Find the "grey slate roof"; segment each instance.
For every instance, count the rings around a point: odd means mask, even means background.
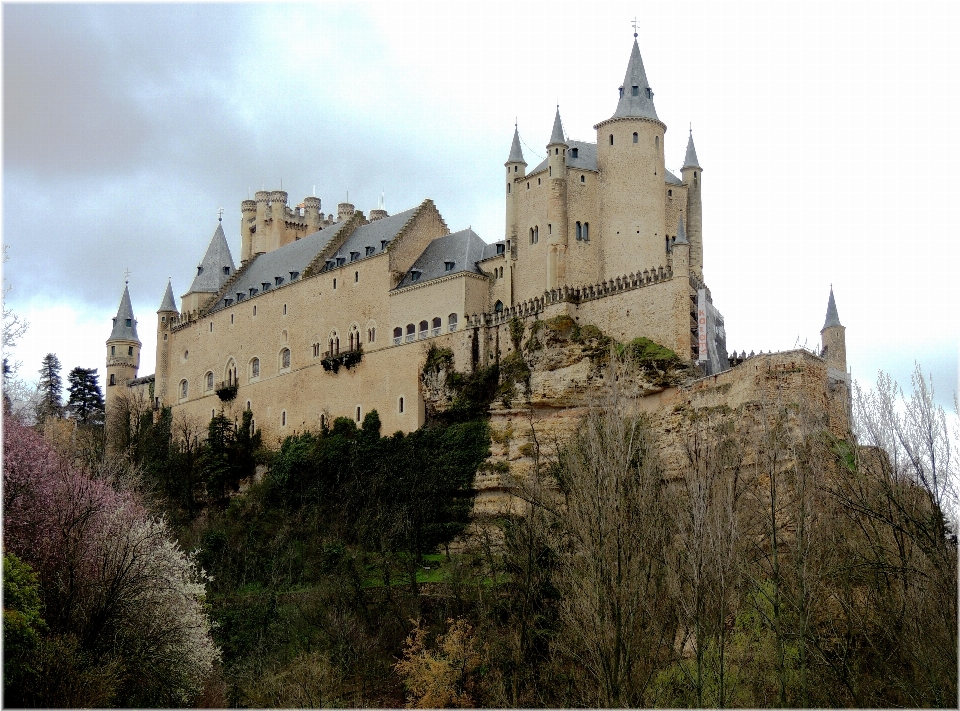
[[[173,312],[178,313],[172,289],[171,281],[168,278],[168,282],[158,313],[165,312]]]
[[[685,244],[689,245],[686,235],[682,213],[678,218],[678,223],[676,237],[672,244],[676,245],[681,244]]]
[[[833,290],[831,284],[830,292],[824,326],[822,330],[834,326],[841,326],[835,301]]]
[[[683,185],[683,181],[679,178],[668,169],[665,169],[666,175],[665,182],[669,184],[678,185]]]
[[[481,261],[498,256],[497,247],[502,245],[505,250],[505,240],[501,240],[494,243],[486,244],[483,249],[482,255],[478,261]]]
[[[136,329],[136,320],[134,319],[128,287],[126,284],[123,293],[116,316],[113,320],[113,325],[110,337],[107,342],[115,340],[125,340],[134,341],[140,344]]]
[[[684,163],[682,169],[685,169],[689,167],[693,167],[700,168],[692,136],[692,128],[688,138]]]
[[[557,107],[554,123],[550,140],[548,145],[557,144],[565,144],[566,142],[559,111],[559,107]]]
[[[415,207],[388,217],[380,219],[356,229],[341,246],[336,255],[345,259],[348,265],[351,261],[351,252],[359,255],[356,259],[362,259],[367,256],[367,247],[373,247],[374,251],[370,256],[382,253],[385,247],[382,243],[392,241],[397,235],[409,219],[418,208]]]
[[[469,228],[464,230],[434,239],[417,259],[412,267],[404,276],[395,289],[401,289],[415,284],[424,283],[434,279],[466,272],[482,274],[481,270],[476,266],[476,262],[481,260],[487,244]],[[420,277],[414,282],[411,272],[420,271]],[[447,271],[445,262],[453,262],[453,268]]]
[[[526,165],[520,143],[520,141],[517,127],[515,127],[515,132],[510,152],[507,163],[522,163]]]
[[[565,141],[568,146],[566,157],[566,166],[582,170],[597,171],[597,147],[595,143],[589,143],[573,140]],[[548,159],[544,159],[532,170],[526,175],[532,175],[542,170],[546,170],[548,163]],[[576,149],[576,157],[574,157],[574,149]]]
[[[209,244],[205,254],[198,268],[198,273],[195,277],[188,293],[200,292],[211,293],[216,293],[233,274],[236,269],[222,228],[222,224],[218,222],[218,226]],[[229,267],[229,273],[224,272],[224,267]]]
[[[630,117],[644,117],[659,120],[653,103],[652,96],[648,97],[649,84],[645,72],[638,45],[635,38],[622,87],[621,95],[615,112],[611,118]],[[637,96],[633,95],[633,86],[637,86]]]

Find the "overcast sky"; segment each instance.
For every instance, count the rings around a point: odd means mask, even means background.
[[[131,294],[143,347],[140,376],[154,372],[155,316],[169,275],[179,302],[216,227],[218,207],[235,260],[239,261],[240,201],[260,188],[288,190],[292,206],[315,191],[327,213],[347,198],[366,214],[382,193],[391,214],[433,198],[452,231],[470,226],[488,242],[504,237],[503,169],[516,119],[530,167],[543,157],[557,102],[569,138],[595,142],[594,124],[613,114],[632,43],[633,21],[659,116],[666,124],[666,165],[678,175],[691,122],[703,174],[705,277],[725,318],[729,348],[754,351],[817,345],[832,282],[854,377],[871,383],[881,367],[906,385],[915,359],[932,375],[944,405],[958,385],[957,229],[953,175],[958,165],[958,3],[590,3],[582,2],[158,5],[3,5],[3,239],[10,257],[3,269],[11,306],[31,324],[12,356],[32,380],[44,353],[56,352],[65,366],[103,367],[106,341],[129,267]]]

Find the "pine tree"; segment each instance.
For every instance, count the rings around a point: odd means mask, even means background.
[[[62,394],[62,379],[60,375],[61,364],[55,353],[48,353],[43,359],[39,372],[40,376],[38,387],[40,394],[40,400],[37,406],[37,421],[42,424],[49,418],[61,418],[63,413]]]
[[[103,395],[98,382],[98,368],[88,369],[77,366],[68,374],[68,385],[69,397],[67,407],[75,419],[81,423],[98,425],[103,424],[105,409]]]

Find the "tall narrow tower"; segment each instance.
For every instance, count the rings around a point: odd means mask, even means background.
[[[547,146],[549,191],[547,208],[548,224],[547,282],[545,289],[555,289],[565,281],[567,240],[567,200],[566,155],[568,145],[565,138],[558,106],[551,136]]]
[[[702,209],[701,195],[702,169],[699,164],[692,136],[692,128],[690,129],[684,163],[681,171],[684,183],[688,186],[687,201],[687,236],[690,243],[690,263],[691,271],[702,279],[703,275]]]
[[[597,133],[597,167],[600,175],[599,198],[603,260],[602,275],[606,278],[667,264],[664,220],[666,200],[663,138],[667,127],[657,116],[653,100],[653,91],[648,82],[637,42],[635,38],[615,112],[610,118],[595,125]]]
[[[159,403],[167,404],[172,400],[168,396],[168,385],[170,360],[169,356],[171,344],[169,339],[171,323],[179,316],[174,297],[171,282],[168,278],[168,283],[160,307],[157,312],[157,343],[156,356],[155,397]]]
[[[847,437],[852,419],[852,390],[847,368],[845,340],[845,328],[840,322],[833,291],[831,286],[824,326],[821,330],[822,346],[821,354],[827,364],[827,388],[830,411],[831,428],[838,437]]]
[[[106,342],[107,349],[106,366],[106,388],[105,403],[107,412],[111,412],[111,406],[121,393],[125,391],[127,382],[136,378],[139,366],[141,342],[138,337],[127,283],[126,283],[109,338]]]
[[[516,244],[518,226],[517,225],[517,205],[519,198],[514,188],[517,179],[525,177],[525,172],[527,165],[522,152],[517,126],[515,131],[511,148],[508,159],[505,163],[506,171],[506,210],[505,239],[511,247]]]

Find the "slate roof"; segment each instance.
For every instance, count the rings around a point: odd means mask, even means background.
[[[559,111],[559,107],[557,107],[554,123],[550,140],[548,145],[557,144],[565,144],[566,142],[560,115]]]
[[[404,276],[395,289],[400,289],[416,284],[421,284],[437,278],[468,272],[476,274],[482,274],[481,270],[476,266],[476,262],[481,260],[487,245],[471,228],[434,239],[417,259],[412,267]],[[420,277],[415,281],[412,276],[413,271],[420,271]],[[453,262],[453,267],[448,272],[445,262]]]
[[[684,163],[682,169],[685,169],[689,167],[693,167],[700,168],[692,136],[692,128],[689,134]]]
[[[108,342],[115,340],[128,340],[140,343],[137,333],[136,327],[137,321],[134,319],[128,286],[125,286],[116,316],[113,320],[113,327]]]
[[[513,163],[513,162],[526,164],[521,147],[518,130],[515,126],[515,132],[510,152],[507,163]]]
[[[201,292],[216,294],[236,269],[220,222],[217,228],[209,244],[205,254],[198,268],[198,272],[192,283],[188,293]],[[224,267],[229,267],[229,273],[224,272]]]
[[[665,182],[669,184],[676,185],[683,185],[683,181],[679,178],[668,169],[665,168],[666,176]]]
[[[685,244],[689,245],[689,241],[688,241],[686,236],[683,218],[682,213],[678,218],[677,234],[673,243],[675,245],[681,244]]]
[[[658,120],[652,97],[648,95],[649,84],[645,72],[638,45],[635,38],[622,87],[621,95],[616,110],[611,118],[632,117],[644,117]],[[632,87],[638,87],[637,96],[633,95]]]
[[[388,243],[393,240],[418,208],[420,206],[383,218],[358,228],[351,234],[333,257],[343,257],[348,265],[352,261],[351,253],[358,254],[356,261],[367,256],[367,247],[373,247],[374,251],[370,256],[382,253],[385,249],[383,242]]]
[[[168,282],[158,313],[165,312],[178,312],[173,294],[171,281],[168,278]]]
[[[831,284],[830,292],[824,326],[822,330],[834,326],[841,326],[834,296],[833,290]]]
[[[589,143],[573,140],[568,141],[564,141],[568,146],[566,157],[566,166],[582,170],[597,171],[597,147],[595,143]],[[542,170],[546,170],[549,161],[545,159],[526,175],[532,175]],[[573,149],[577,148],[577,157],[574,157]]]
[[[495,243],[485,244],[482,255],[478,261],[481,261],[499,256],[503,256],[504,253],[497,253],[497,246],[501,246],[505,249],[505,240],[501,240]]]

